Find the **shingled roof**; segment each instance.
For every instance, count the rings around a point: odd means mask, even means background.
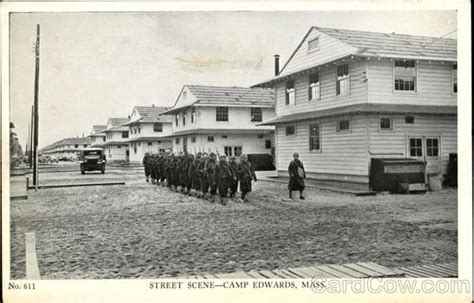
[[[197,100],[192,103],[186,103],[185,105],[181,106],[176,102],[174,107],[165,112],[165,114],[172,114],[177,111],[187,108],[194,105],[221,106],[240,107],[273,107],[275,104],[275,95],[273,89],[263,88],[259,88],[239,87],[235,86],[229,87],[196,85],[184,85],[188,90]]]
[[[65,138],[58,141],[43,148],[42,151],[45,151],[53,149],[59,146],[68,145],[82,145],[87,144],[89,145],[91,141],[89,137],[79,137],[75,138]]]
[[[106,125],[93,125],[92,130],[92,134],[96,134],[101,132],[105,130],[106,129]]]
[[[315,27],[313,28],[331,36],[359,49],[358,55],[382,57],[416,57],[420,59],[426,58],[432,60],[436,59],[450,61],[457,61],[457,39],[409,35],[392,33],[392,34],[373,32]]]
[[[128,118],[109,118],[109,120],[111,123],[112,127],[115,127],[120,126],[128,122]]]
[[[160,115],[168,109],[167,107],[147,106],[137,106],[133,109],[138,112],[141,117],[138,121],[143,122],[167,122],[171,123],[172,121],[172,117]],[[135,122],[137,121],[131,121],[126,124],[130,124],[130,122]]]

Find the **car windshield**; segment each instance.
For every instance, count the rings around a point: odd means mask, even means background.
[[[83,153],[84,157],[87,158],[100,158],[102,154],[102,151],[98,150],[84,150]]]

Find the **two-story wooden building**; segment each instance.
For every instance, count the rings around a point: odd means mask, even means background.
[[[90,138],[91,146],[92,147],[103,147],[106,140],[106,135],[104,131],[106,130],[106,125],[93,125],[91,133],[88,137]]]
[[[128,142],[129,136],[129,129],[125,124],[129,121],[128,118],[109,118],[104,132],[106,136],[106,140],[104,144],[104,148],[106,156],[108,162],[129,162],[129,146]]]
[[[89,137],[77,137],[75,138],[65,138],[58,141],[41,149],[40,154],[49,156],[53,158],[58,160],[66,158],[73,160],[78,160],[81,150],[84,148],[90,147],[90,142],[91,142]]]
[[[173,107],[162,114],[173,116],[173,132],[170,137],[173,141],[173,150],[177,152],[188,152],[192,153],[203,152],[217,152],[231,156],[239,156],[243,154],[271,154],[273,126],[260,127],[255,124],[274,118],[274,107],[275,99],[273,90],[262,88],[226,87],[191,85],[184,85]]]
[[[130,162],[141,163],[146,152],[153,152],[168,151],[172,149],[172,144],[171,140],[168,136],[172,134],[172,117],[160,115],[167,109],[164,107],[157,107],[154,105],[150,106],[135,106],[130,116],[130,121],[125,125],[129,127],[129,136]]]
[[[274,78],[253,86],[274,88],[276,96],[276,118],[264,121],[261,125],[276,125],[276,165],[280,174],[287,175],[287,168],[294,152],[298,152],[305,165],[308,177],[320,180],[355,184],[368,190],[371,158],[414,158],[426,161],[428,173],[446,175],[449,153],[457,153],[457,43],[455,39],[442,39],[428,37],[312,27],[280,71],[278,64],[278,55],[275,59],[277,73]]]

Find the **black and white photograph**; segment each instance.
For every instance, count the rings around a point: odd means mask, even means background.
[[[471,104],[464,96],[472,89],[464,86],[471,68],[460,61],[459,37],[469,32],[459,26],[459,12],[456,8],[385,10],[317,10],[194,9],[183,5],[178,9],[112,10],[10,10],[7,15],[8,31],[3,31],[3,62],[8,65],[8,83],[4,78],[3,127],[9,124],[9,139],[4,138],[2,190],[4,294],[29,298],[45,282],[131,280],[157,299],[166,291],[197,291],[242,296],[247,291],[285,291],[314,298],[331,292],[331,281],[376,281],[386,293],[384,281],[444,281],[427,290],[421,282],[411,292],[442,293],[460,302],[471,301],[470,265],[463,257],[460,233],[470,246],[470,234],[461,232],[460,216],[471,210],[470,194],[471,176],[459,172],[471,160],[470,143],[462,142],[460,116]],[[458,97],[458,61],[462,67]],[[92,302],[92,294],[74,302]],[[470,276],[460,274],[465,263]]]

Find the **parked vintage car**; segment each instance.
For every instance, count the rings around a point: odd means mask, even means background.
[[[105,173],[105,169],[106,161],[103,149],[99,148],[85,148],[81,150],[80,157],[80,164],[81,174],[85,174],[86,171],[92,171],[99,170],[103,174]]]

